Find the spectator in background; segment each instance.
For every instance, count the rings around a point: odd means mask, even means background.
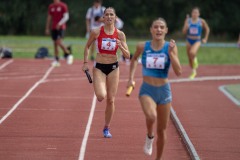
[[[68,9],[67,5],[59,0],[53,0],[53,3],[49,5],[48,9],[48,13],[46,25],[46,29],[45,31],[46,35],[49,35],[50,33],[50,27],[51,29],[51,36],[54,43],[54,53],[55,59],[52,63],[52,66],[56,66],[54,67],[60,66],[59,57],[59,52],[58,47],[59,47],[63,50],[64,54],[64,56],[67,60],[68,65],[73,63],[73,57],[71,53],[71,49],[69,45],[69,47],[65,47],[62,40],[64,35],[64,31],[66,28],[66,22],[68,21],[69,17]]]
[[[183,34],[186,34],[187,36],[186,48],[190,66],[192,70],[192,72],[190,76],[189,77],[190,79],[194,79],[197,74],[198,62],[197,57],[197,53],[201,45],[201,41],[203,43],[207,43],[208,38],[210,31],[209,27],[206,21],[198,16],[200,16],[200,10],[197,6],[192,9],[191,16],[190,18],[188,14],[186,17],[185,22],[183,28]],[[205,35],[203,39],[201,39],[202,30],[204,29],[205,31]]]
[[[93,2],[93,6],[88,9],[86,16],[86,37],[88,40],[89,36],[89,35],[92,30],[97,28],[103,25],[103,16],[105,8],[106,7],[102,6],[102,1],[100,0],[94,0]],[[93,62],[94,58],[95,47],[94,43],[93,43],[90,48],[90,58]]]

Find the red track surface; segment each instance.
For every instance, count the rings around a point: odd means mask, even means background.
[[[82,143],[91,108],[94,93],[92,87],[88,82],[81,70],[81,64],[78,60],[74,65],[68,66],[63,62],[61,67],[54,69],[47,78],[45,82],[37,86],[33,91],[0,125],[0,160],[24,160],[28,159],[35,160],[77,160],[79,156]],[[172,87],[174,99],[173,106],[188,135],[199,155],[201,159],[229,159],[234,160],[240,158],[240,113],[239,108],[226,97],[218,90],[219,86],[225,84],[240,83],[239,80],[215,81],[189,82],[173,83]],[[112,139],[106,139],[102,138],[102,131],[104,120],[105,101],[101,103],[97,102],[85,152],[85,160],[146,160],[154,159],[155,153],[155,149],[152,157],[145,156],[142,151],[146,132],[144,117],[139,104],[137,97],[138,92],[141,81],[140,76],[140,66],[136,76],[137,86],[130,98],[125,97],[126,85],[126,81],[128,74],[128,66],[122,63],[120,67],[121,73],[118,94],[116,101],[116,111],[111,125]],[[36,82],[40,80],[49,68],[50,61],[46,60],[14,60],[13,62],[0,70],[0,118],[2,118],[26,93]],[[164,154],[165,160],[184,160],[190,158],[172,121],[170,121],[168,131],[168,142]],[[240,66],[200,66],[199,72],[199,76],[219,76],[240,75]],[[186,77],[189,73],[188,67],[184,67],[184,73],[182,78]],[[176,79],[171,70],[170,79]],[[6,62],[6,60],[0,60],[0,66]]]

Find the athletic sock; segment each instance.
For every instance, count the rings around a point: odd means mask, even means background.
[[[153,139],[155,137],[153,136],[149,136],[147,133],[147,135],[149,139]]]
[[[58,61],[59,61],[59,57],[57,56],[55,56],[55,60]]]

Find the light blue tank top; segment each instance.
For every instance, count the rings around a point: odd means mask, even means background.
[[[197,23],[193,23],[191,18],[189,18],[188,21],[189,26],[188,30],[187,35],[192,36],[201,36],[202,32],[202,25],[201,18],[198,18],[198,19]]]
[[[170,60],[168,52],[169,42],[166,42],[161,50],[155,51],[151,48],[151,42],[149,41],[148,40],[145,44],[144,51],[142,55],[142,72],[143,76],[147,76],[159,78],[167,78],[170,65]]]

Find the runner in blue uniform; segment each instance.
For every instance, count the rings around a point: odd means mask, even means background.
[[[203,44],[204,43],[207,43],[208,38],[210,31],[209,27],[206,21],[203,19],[198,16],[200,16],[200,12],[199,8],[196,7],[192,9],[191,17],[189,19],[189,16],[187,14],[183,28],[183,33],[187,35],[187,37],[186,48],[190,66],[192,70],[192,72],[190,76],[189,77],[190,79],[194,79],[197,74],[198,62],[197,57],[197,53],[201,45],[201,40]],[[201,37],[203,28],[205,31],[205,36],[202,40]]]
[[[128,86],[129,87],[134,85],[134,77],[135,71],[138,63],[138,59],[142,54],[142,66],[143,82],[139,94],[139,99],[144,113],[146,118],[146,122],[147,132],[146,139],[144,147],[144,153],[148,155],[152,155],[152,146],[154,138],[154,132],[153,128],[155,121],[157,124],[157,151],[156,160],[162,159],[163,151],[165,145],[166,139],[166,130],[170,115],[170,110],[172,98],[171,90],[170,85],[168,81],[168,73],[171,64],[174,71],[177,76],[181,76],[181,67],[178,56],[178,52],[177,47],[174,40],[170,40],[170,42],[165,41],[165,35],[167,34],[168,30],[166,21],[162,18],[158,18],[152,22],[150,29],[152,36],[152,41],[140,42],[138,44],[135,53],[131,61],[130,68],[130,73],[129,77]]]

